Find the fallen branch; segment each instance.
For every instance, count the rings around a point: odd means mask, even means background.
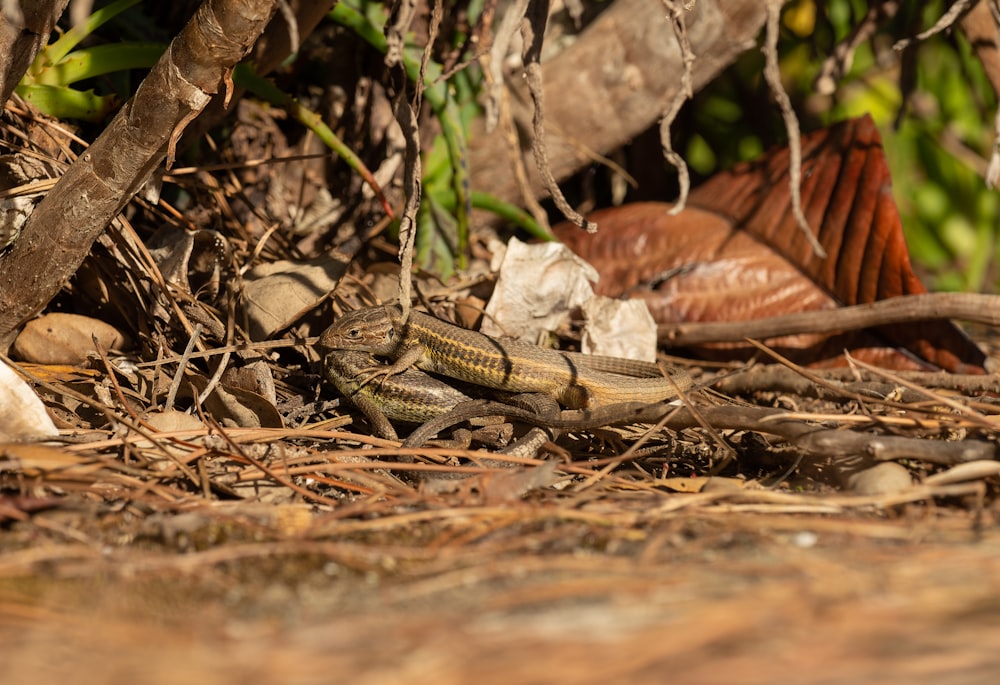
[[[658,339],[660,343],[679,346],[716,342],[742,341],[746,338],[764,339],[808,333],[831,333],[862,329],[882,325],[936,320],[955,319],[1000,327],[1000,296],[970,293],[934,293],[891,298],[871,303],[824,310],[802,312],[749,321],[661,324],[658,328]]]

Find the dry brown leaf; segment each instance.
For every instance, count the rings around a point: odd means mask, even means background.
[[[123,333],[103,321],[82,315],[57,312],[42,316],[29,322],[17,337],[14,346],[14,352],[18,357],[27,361],[44,364],[85,364],[88,356],[97,352],[93,341],[95,337],[103,349],[107,350],[127,348],[131,343]]]
[[[14,471],[27,476],[37,476],[55,472],[70,473],[77,475],[89,474],[102,469],[105,465],[101,459],[92,456],[70,452],[64,449],[45,445],[31,444],[0,444],[0,470]]]
[[[276,332],[290,325],[304,313],[311,311],[335,289],[346,270],[347,262],[335,255],[328,255],[306,262],[280,261],[261,265],[248,272],[245,278],[244,303],[252,337],[256,340],[267,339]]]
[[[912,270],[877,129],[869,117],[851,120],[803,137],[803,202],[805,214],[829,257],[825,260],[815,256],[790,211],[787,147],[772,152],[757,161],[717,175],[691,193],[688,209],[678,216],[668,216],[669,204],[639,203],[593,213],[603,231],[590,237],[566,224],[554,228],[557,235],[601,272],[597,292],[615,297],[626,293],[645,298],[655,319],[661,323],[753,320],[788,313],[827,309],[927,291]],[[983,353],[952,323],[935,321],[887,326],[856,333],[788,336],[768,342],[787,356],[804,363],[844,363],[841,354],[846,348],[857,358],[891,368],[908,369],[940,368],[960,372],[982,373]],[[749,356],[753,350],[740,344],[698,346],[695,353],[711,358]]]

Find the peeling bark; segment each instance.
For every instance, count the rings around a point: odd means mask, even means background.
[[[7,350],[18,328],[50,302],[64,282],[76,271],[92,244],[167,155],[186,124],[201,112],[214,94],[228,86],[232,67],[249,52],[275,10],[275,0],[207,0],[175,39],[130,100],[86,152],[81,155],[33,213],[20,238],[9,252],[0,257],[0,350]]]
[[[56,22],[68,4],[68,0],[3,0],[0,4],[0,107],[7,100],[34,59],[42,45],[46,42]]]

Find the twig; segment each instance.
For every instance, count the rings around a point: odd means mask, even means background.
[[[402,130],[406,143],[406,149],[404,165],[404,185],[406,200],[400,223],[399,235],[401,268],[399,283],[399,298],[403,313],[403,321],[407,319],[410,307],[412,288],[411,278],[413,262],[413,255],[417,224],[417,214],[419,209],[421,196],[421,170],[419,132],[416,112],[401,92],[397,99],[395,111],[397,120]]]
[[[200,323],[195,325],[194,330],[187,344],[179,362],[178,368],[171,382],[164,404],[164,411],[168,411],[172,408],[181,383],[183,379],[186,366],[201,333],[202,327]]]
[[[499,122],[501,113],[501,99],[505,94],[503,62],[508,53],[513,36],[525,14],[528,6],[528,0],[516,0],[507,7],[495,32],[489,49],[482,57],[484,77],[487,83],[485,104],[487,132],[492,132]]]
[[[762,391],[778,392],[822,399],[843,396],[839,392],[835,394],[827,392],[794,370],[781,366],[769,364],[759,364],[717,379],[712,384],[718,391],[731,395],[738,395]],[[895,372],[896,376],[906,380],[918,382],[924,387],[959,391],[967,394],[1000,393],[1000,379],[992,375],[955,374],[947,372]],[[839,368],[835,369],[813,369],[814,374],[832,383],[843,384],[843,390],[863,395],[883,396],[898,389],[898,386],[879,381],[877,375],[858,369]],[[901,399],[909,403],[918,399],[908,390]]]
[[[226,352],[219,361],[214,372],[205,387],[198,395],[195,403],[199,406],[203,405],[215,390],[228,366],[232,352]],[[232,288],[229,288],[228,295],[228,311],[226,333],[226,342],[231,343],[234,337],[235,319],[235,300]]]
[[[796,313],[748,321],[666,324],[658,325],[658,340],[663,343],[679,346],[716,342],[740,341],[748,337],[762,339],[806,333],[828,333],[862,329],[875,326],[922,321],[956,319],[1000,327],[1000,296],[970,293],[930,293],[890,298],[871,303],[830,309]]]
[[[747,338],[746,341],[783,365],[818,384],[844,396],[852,398],[862,404],[877,403],[885,406],[908,411],[917,411],[938,416],[943,413],[933,408],[927,408],[881,399],[874,398],[865,396],[834,384],[810,370],[796,364],[776,351],[753,339]],[[992,431],[996,429],[996,425],[988,418],[977,414],[965,417],[968,421],[978,427]]]
[[[963,404],[952,399],[933,392],[913,382],[896,375],[887,370],[878,368],[853,357],[847,352],[845,352],[848,362],[899,385],[921,394],[936,404],[950,407],[957,412],[983,421],[988,421],[981,413]]]

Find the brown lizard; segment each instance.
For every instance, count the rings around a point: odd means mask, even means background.
[[[395,375],[413,367],[483,386],[514,393],[544,393],[571,409],[591,408],[628,402],[653,403],[676,397],[692,385],[687,373],[679,372],[664,377],[655,364],[618,358],[566,353],[512,340],[501,340],[445,322],[414,310],[404,324],[399,305],[378,305],[357,310],[344,315],[321,335],[318,346],[326,350],[350,350],[365,351],[395,360],[391,365],[372,369],[358,377],[362,383]]]
[[[553,439],[561,430],[586,429],[621,423],[654,422],[671,409],[671,405],[659,404],[650,405],[635,402],[604,406],[590,410],[560,411],[551,398],[545,396],[500,394],[501,399],[474,399],[457,389],[419,370],[410,369],[389,378],[383,383],[362,384],[356,378],[369,370],[383,366],[370,352],[332,351],[324,358],[324,376],[365,413],[377,434],[388,439],[398,439],[390,421],[423,424],[410,434],[403,445],[413,447],[419,446],[441,431],[464,421],[485,420],[492,424],[472,433],[465,432],[459,440],[488,438],[491,443],[500,421],[519,421],[547,429],[548,433],[539,435],[544,440]],[[525,450],[531,451],[538,448],[537,441],[523,439],[501,453],[526,455]]]

